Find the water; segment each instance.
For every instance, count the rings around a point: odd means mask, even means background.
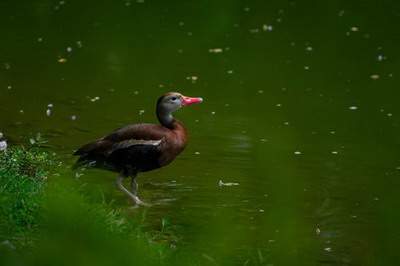
[[[160,227],[163,218],[177,237],[176,244],[184,257],[189,253],[204,264],[265,265],[396,265],[400,259],[396,248],[399,240],[398,188],[400,184],[398,80],[399,74],[399,29],[400,3],[393,1],[341,1],[318,3],[310,1],[208,1],[193,3],[174,1],[115,1],[107,3],[38,0],[24,3],[9,1],[0,2],[0,27],[2,35],[0,46],[0,129],[11,142],[25,142],[39,133],[68,165],[73,164],[72,151],[82,144],[125,124],[140,122],[155,122],[154,105],[158,96],[167,91],[179,91],[186,95],[205,97],[205,103],[180,111],[176,115],[190,129],[189,147],[171,166],[139,176],[140,195],[155,206],[145,211],[148,230]],[[111,185],[115,174],[92,170],[79,178],[102,192],[107,200],[116,199],[120,206],[129,206],[127,199]],[[239,185],[219,186],[220,180]]]

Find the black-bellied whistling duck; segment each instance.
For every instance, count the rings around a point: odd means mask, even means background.
[[[117,186],[131,198],[137,205],[147,205],[137,197],[138,186],[135,178],[139,172],[145,172],[162,167],[172,162],[178,154],[182,152],[186,146],[187,138],[186,130],[181,122],[177,120],[173,117],[172,113],[184,106],[203,102],[202,98],[197,98],[187,97],[175,92],[169,92],[160,97],[157,102],[156,108],[156,112],[160,125],[156,124],[134,124],[123,127],[100,139],[84,145],[73,154],[81,156],[77,162],[77,166],[87,166],[101,168],[117,172],[119,173],[116,182]],[[130,191],[123,186],[123,180],[127,177],[131,177],[131,189]]]

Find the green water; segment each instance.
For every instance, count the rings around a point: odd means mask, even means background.
[[[72,151],[82,144],[126,124],[140,122],[155,122],[154,105],[158,96],[167,91],[178,91],[190,96],[202,96],[206,102],[176,113],[190,131],[189,147],[171,166],[139,176],[140,196],[154,205],[146,210],[132,210],[132,216],[146,214],[145,225],[150,230],[160,228],[162,219],[166,219],[175,236],[179,259],[190,257],[206,265],[398,265],[400,258],[397,248],[400,238],[398,227],[400,221],[398,189],[400,184],[399,85],[400,5],[398,1],[227,1],[91,1],[20,1],[2,0],[0,4],[0,129],[11,142],[24,142],[40,133],[49,147],[60,155],[68,166],[73,164]],[[128,207],[130,203],[113,185],[114,174],[101,171],[87,171],[78,179],[103,193],[106,200],[116,199],[119,205]],[[240,184],[235,186],[218,186],[219,180]],[[75,173],[69,170],[70,178],[76,178]]]

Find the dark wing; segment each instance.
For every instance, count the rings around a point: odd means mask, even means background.
[[[87,165],[119,171],[123,170],[127,172],[134,171],[146,171],[159,167],[158,162],[161,147],[167,133],[165,128],[157,125],[149,124],[139,124],[129,126],[119,129],[108,135],[98,140],[83,146],[73,154],[81,156],[75,166],[76,167]]]
[[[116,130],[110,134],[104,137],[93,142],[87,144],[83,146],[73,153],[75,155],[98,154],[105,154],[109,153],[110,149],[115,151],[115,144],[120,143],[123,145],[129,145],[129,141],[145,141],[145,140],[156,141],[163,139],[168,133],[168,129],[165,128],[159,125],[151,124],[134,124]],[[128,141],[127,144],[123,141]]]

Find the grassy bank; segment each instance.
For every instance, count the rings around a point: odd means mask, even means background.
[[[116,207],[106,203],[93,201],[85,193],[81,183],[57,176],[59,163],[47,153],[36,149],[25,149],[21,147],[14,147],[0,154],[0,265],[114,265],[118,264],[131,265],[157,265],[164,264],[164,259],[168,251],[167,245],[156,243],[151,235],[147,234],[140,229],[140,224],[131,219]]]

